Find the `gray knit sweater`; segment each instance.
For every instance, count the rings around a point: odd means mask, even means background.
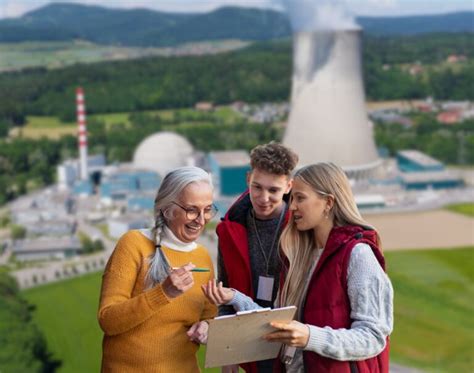
[[[376,356],[385,348],[386,338],[393,330],[393,290],[390,280],[380,266],[371,249],[368,245],[361,243],[356,245],[352,251],[347,272],[348,294],[351,306],[351,317],[353,321],[349,329],[337,329],[308,325],[310,335],[308,343],[304,350],[311,351],[326,357],[341,361],[351,361],[362,360]],[[256,309],[261,308],[252,299],[237,291],[234,297],[228,304],[233,306],[236,311]],[[297,355],[301,355],[300,351]]]

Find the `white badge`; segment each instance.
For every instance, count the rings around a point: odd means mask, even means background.
[[[274,283],[274,277],[259,276],[258,288],[257,295],[257,299],[268,301],[272,300],[273,287]]]

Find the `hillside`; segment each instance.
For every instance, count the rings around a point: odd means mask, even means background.
[[[201,14],[181,14],[159,12],[146,9],[124,10],[74,4],[54,3],[28,13],[20,18],[0,21],[0,42],[7,42],[33,40],[37,41],[82,39],[96,43],[141,46],[157,46],[174,45],[194,41],[231,39],[252,40],[261,40],[284,37],[289,35],[289,25],[285,16],[277,11],[230,7],[224,7],[209,13]]]
[[[142,9],[124,10],[77,4],[53,3],[28,13],[19,18],[0,20],[0,42],[71,40],[80,39],[101,44],[137,46],[165,46],[181,44],[186,42],[229,39],[252,40],[266,40],[278,38],[289,37],[291,33],[287,16],[279,11],[233,7],[224,7],[208,13],[168,13]],[[356,20],[368,34],[381,35],[408,35],[437,32],[474,32],[474,12],[461,12],[441,15],[394,17],[361,17]]]

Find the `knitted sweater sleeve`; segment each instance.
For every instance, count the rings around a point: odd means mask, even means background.
[[[237,290],[233,289],[235,293],[234,294],[234,298],[225,305],[232,306],[236,312],[243,311],[262,309],[264,307],[262,307],[255,302],[253,300],[251,297],[249,297]]]
[[[310,332],[310,338],[305,350],[313,351],[323,356],[342,361],[353,361],[366,359],[376,356],[385,348],[386,339],[393,329],[393,290],[389,279],[380,266],[370,247],[365,244],[357,244],[352,251],[349,262],[347,278],[348,284],[348,294],[351,306],[351,317],[353,321],[349,329],[333,329],[329,327],[319,327],[312,325],[308,325]]]
[[[98,320],[101,328],[106,335],[117,335],[129,331],[147,320],[161,308],[165,306],[170,302],[160,285],[159,285],[132,298],[132,294],[142,262],[139,252],[136,245],[140,244],[134,240],[138,239],[132,232],[128,232],[119,241],[107,264],[103,276],[98,315]]]
[[[201,320],[204,320],[214,318],[217,314],[217,307],[213,304],[206,298],[204,309],[201,316]],[[209,280],[215,278],[214,266],[211,258],[208,255],[208,262],[207,266],[211,269],[210,273]]]

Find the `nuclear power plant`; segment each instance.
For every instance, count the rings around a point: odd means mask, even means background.
[[[301,166],[323,161],[330,161],[342,166],[349,176],[356,179],[369,177],[381,163],[374,143],[371,125],[366,112],[361,59],[361,29],[328,31],[296,32],[293,38],[293,70],[290,115],[282,143],[298,151]]]

